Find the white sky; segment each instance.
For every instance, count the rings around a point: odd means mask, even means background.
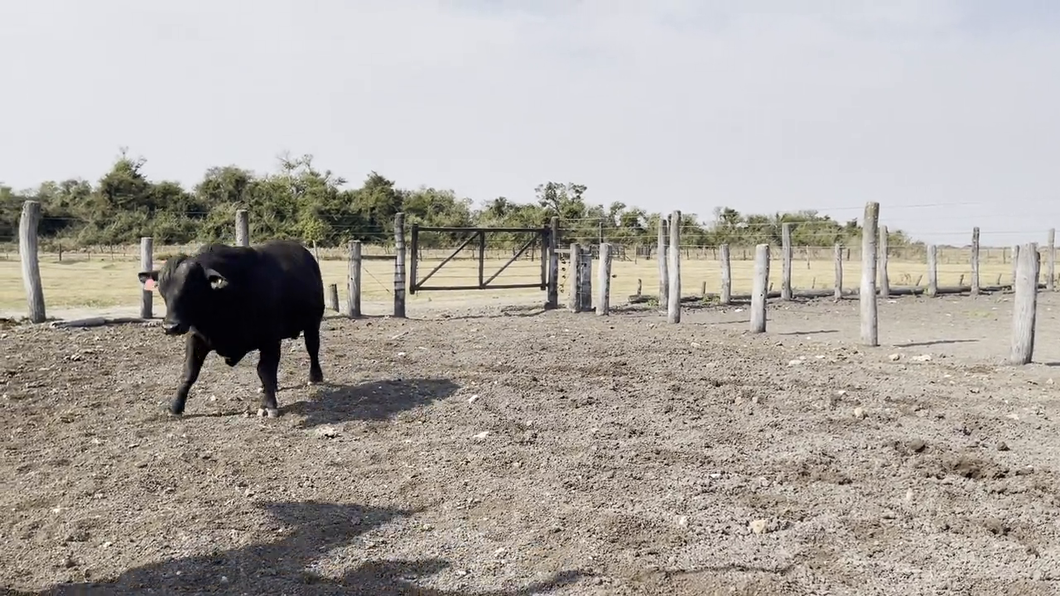
[[[339,172],[356,185],[373,169],[407,188],[430,185],[483,201],[500,195],[530,201],[535,185],[548,180],[586,184],[592,202],[620,201],[654,210],[680,209],[710,219],[716,205],[754,212],[816,208],[839,219],[859,218],[866,200],[880,201],[882,222],[928,241],[961,244],[979,224],[985,245],[1044,240],[1046,228],[1060,225],[1060,3],[1043,0],[566,0],[264,0],[237,2],[230,0],[9,0],[0,4],[0,182],[19,188],[69,176],[98,180],[123,147],[147,160],[148,176],[194,184],[209,166],[233,164],[263,172],[273,169],[280,152],[313,153],[318,166]]]

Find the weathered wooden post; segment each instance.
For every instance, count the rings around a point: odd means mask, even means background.
[[[681,211],[676,210],[671,214],[670,223],[670,238],[668,272],[669,273],[667,315],[668,323],[675,324],[680,322],[681,316],[681,301],[680,254]]]
[[[667,225],[666,218],[660,213],[658,225],[658,231],[657,254],[659,273],[659,308],[665,311],[668,307],[668,303],[669,277],[667,263]]]
[[[875,202],[868,202],[865,207],[862,238],[862,276],[859,300],[861,309],[861,342],[868,346],[878,346],[877,292],[876,287],[877,265],[877,250],[879,203]]]
[[[339,312],[339,301],[338,284],[328,284],[328,308],[333,311]]]
[[[843,248],[841,244],[837,242],[834,246],[834,268],[835,272],[834,289],[834,296],[836,300],[842,299],[843,271]]]
[[[406,289],[405,268],[406,254],[404,220],[404,213],[400,212],[395,215],[394,226],[395,250],[394,293],[394,303],[393,318],[406,318],[406,306],[405,295]]]
[[[612,263],[611,244],[607,243],[600,244],[600,255],[599,260],[596,314],[601,316],[609,314],[610,301],[609,303],[610,291],[611,267]]]
[[[247,247],[250,245],[248,212],[244,209],[240,209],[236,211],[236,219],[235,223],[236,227],[236,246]]]
[[[41,207],[39,201],[24,201],[19,223],[19,249],[22,274],[29,312],[29,320],[33,323],[43,323],[46,318],[45,304],[39,267],[38,246],[38,230],[41,218]]]
[[[558,286],[559,274],[559,257],[557,252],[559,240],[559,217],[553,216],[550,221],[549,254],[549,274],[546,304],[546,309],[553,309],[558,308],[559,290]]]
[[[581,252],[579,264],[580,264],[578,273],[579,277],[579,296],[580,308],[579,312],[585,312],[593,309],[592,299],[592,257],[591,246],[587,246]]]
[[[887,226],[880,226],[879,230],[879,283],[880,289],[879,293],[882,298],[890,298],[890,293],[888,267],[888,254],[889,250],[888,231]]]
[[[1018,262],[1020,247],[1017,243],[1017,245],[1013,245],[1011,252],[1012,276],[1012,288],[1014,292],[1016,283],[1018,268]]]
[[[140,255],[141,267],[140,271],[146,272],[153,270],[153,237],[141,237]],[[149,319],[153,317],[153,291],[141,287],[141,293],[140,316],[143,319]]]
[[[362,243],[358,240],[351,240],[349,244],[348,282],[347,315],[351,318],[361,317],[361,284],[362,262]]]
[[[937,247],[933,244],[927,245],[927,265],[928,285],[926,293],[928,296],[933,297],[937,295],[938,289],[937,251]]]
[[[580,312],[582,303],[581,298],[581,249],[579,243],[572,243],[570,246],[568,276],[568,310],[575,313]]]
[[[782,275],[781,296],[782,300],[793,300],[792,281],[792,268],[793,252],[791,235],[792,227],[792,223],[782,223]]]
[[[1010,363],[1019,365],[1028,364],[1032,360],[1034,344],[1038,285],[1038,273],[1040,261],[1037,243],[1022,244],[1017,261],[1017,276],[1014,284],[1013,317],[1013,327],[1011,344]]]
[[[1048,232],[1047,241],[1046,269],[1047,273],[1046,288],[1049,291],[1055,291],[1055,279],[1056,275],[1055,268],[1055,228],[1051,228]]]
[[[731,301],[731,291],[732,285],[730,252],[728,243],[720,244],[720,249],[719,253],[721,273],[721,281],[719,301],[720,305],[728,305]]]
[[[762,333],[766,331],[766,325],[767,293],[770,263],[770,244],[758,244],[755,250],[754,273],[751,297],[750,328],[750,333]]]
[[[980,293],[980,230],[977,226],[973,228],[971,244],[971,253],[970,257],[971,265],[971,275],[970,296],[978,296]]]

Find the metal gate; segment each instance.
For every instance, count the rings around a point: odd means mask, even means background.
[[[414,294],[420,291],[447,291],[499,289],[536,288],[543,290],[548,289],[549,245],[551,230],[546,226],[539,228],[457,227],[422,227],[414,223],[411,227],[411,256],[409,268],[409,293]],[[420,232],[440,232],[452,234],[467,235],[457,248],[422,278],[419,277],[418,264],[420,260],[420,247],[419,236]],[[477,284],[444,285],[427,285],[428,280],[459,254],[463,250],[477,240],[477,250],[476,259],[478,267]],[[529,237],[504,265],[487,276],[486,265],[487,235],[491,233],[525,234]],[[536,243],[540,244],[540,282],[530,283],[495,283],[500,275],[513,263],[526,253]]]

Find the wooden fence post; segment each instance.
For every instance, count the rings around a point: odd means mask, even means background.
[[[721,305],[728,305],[731,301],[731,290],[732,286],[730,254],[729,245],[725,243],[720,245],[720,255],[721,281],[719,301]]]
[[[837,242],[834,246],[834,269],[835,267],[834,296],[837,301],[842,298],[843,272],[843,248],[841,244]]]
[[[151,271],[153,268],[153,237],[141,237],[140,255],[141,265],[140,271]],[[153,316],[153,291],[141,288],[141,294],[140,317],[143,319],[151,319]]]
[[[681,316],[681,301],[680,254],[681,211],[676,210],[671,213],[670,224],[670,239],[668,271],[669,275],[667,317],[668,323],[676,324],[680,322]]]
[[[870,346],[878,346],[878,329],[876,280],[877,270],[877,250],[879,203],[875,202],[868,202],[865,208],[863,223],[862,246],[862,276],[860,292],[861,322],[861,343]]]
[[[1016,281],[1014,285],[1015,296],[1013,302],[1013,324],[1011,344],[1010,363],[1020,365],[1031,363],[1033,354],[1038,286],[1037,274],[1040,266],[1040,261],[1037,243],[1029,243],[1022,246],[1019,252]]]
[[[236,210],[236,219],[235,223],[236,227],[236,246],[247,247],[250,245],[249,234],[249,224],[247,211],[243,209]]]
[[[933,297],[937,295],[938,287],[937,264],[937,247],[933,244],[927,245],[927,253],[928,285],[926,293],[928,296]]]
[[[970,296],[978,296],[980,293],[980,230],[977,226],[973,228],[971,246],[971,277]]]
[[[791,237],[792,227],[792,223],[782,223],[782,275],[781,296],[782,300],[793,300],[792,283],[792,265],[793,253]]]
[[[559,217],[553,216],[550,221],[549,258],[548,285],[546,303],[546,309],[554,309],[558,308],[558,302],[559,258],[557,250],[559,239]]]
[[[766,331],[766,325],[767,293],[770,263],[770,244],[758,244],[755,250],[754,273],[751,298],[750,333],[762,333]]]
[[[24,201],[19,223],[19,249],[22,274],[29,312],[29,320],[33,323],[41,323],[45,321],[46,317],[45,303],[39,266],[38,247],[38,230],[41,218],[41,206],[39,201]]]
[[[1048,232],[1047,241],[1046,267],[1047,272],[1046,289],[1049,291],[1055,291],[1055,278],[1056,274],[1055,269],[1055,228],[1051,228]]]
[[[406,318],[405,292],[406,288],[405,271],[405,263],[406,255],[404,221],[404,212],[395,213],[394,227],[395,249],[394,294],[394,304],[393,317],[398,318]]]
[[[348,287],[347,308],[347,315],[351,318],[361,317],[361,292],[362,246],[361,241],[357,240],[349,241]]]
[[[328,308],[336,312],[339,312],[339,305],[338,284],[328,284]]]
[[[659,273],[659,308],[664,310],[668,308],[669,278],[667,263],[667,225],[666,218],[660,214],[658,225],[658,231],[657,254]]]
[[[598,272],[598,278],[597,299],[596,314],[601,316],[609,314],[609,307],[611,268],[612,263],[611,244],[607,243],[600,244],[600,249]]]
[[[580,275],[581,253],[580,245],[573,242],[570,246],[570,253],[568,269],[568,310],[576,313],[581,311],[581,304],[580,289],[581,283]]]
[[[579,296],[580,308],[579,312],[585,312],[593,309],[592,292],[592,245],[586,247],[582,252],[578,274],[579,276]]]
[[[1020,250],[1020,246],[1018,244],[1012,246],[1011,253],[1012,275],[1012,286],[1013,292],[1016,284],[1019,254]]]
[[[888,267],[888,257],[889,247],[888,230],[887,226],[880,226],[879,231],[879,285],[880,289],[879,293],[882,298],[890,298],[890,293]]]

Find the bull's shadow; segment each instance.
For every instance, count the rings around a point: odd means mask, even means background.
[[[326,383],[319,385],[314,396],[305,401],[293,402],[283,408],[284,412],[303,415],[302,427],[309,428],[326,424],[338,424],[349,421],[380,421],[389,419],[401,412],[429,404],[453,395],[461,387],[449,379],[427,378],[371,381],[355,385],[341,385]]]
[[[279,541],[252,545],[207,555],[162,561],[126,571],[112,581],[63,584],[38,592],[0,591],[7,594],[22,596],[121,596],[139,594],[187,594],[214,593],[237,594],[294,594],[316,596],[347,594],[389,596],[523,596],[574,583],[584,574],[576,571],[562,572],[545,581],[514,590],[473,593],[421,588],[407,579],[436,573],[448,567],[449,563],[436,559],[409,561],[366,561],[336,579],[313,573],[310,569],[328,550],[349,545],[361,534],[398,518],[412,515],[415,511],[313,502],[278,502],[263,506],[278,521],[292,529]]]

